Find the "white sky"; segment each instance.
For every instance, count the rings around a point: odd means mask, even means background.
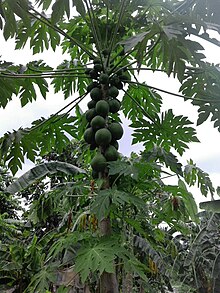
[[[37,101],[27,105],[23,108],[21,108],[19,100],[16,96],[7,106],[6,109],[0,109],[1,124],[0,127],[0,137],[6,132],[13,129],[17,129],[21,126],[30,126],[32,121],[41,117],[47,117],[58,110],[71,101],[71,97],[64,101],[62,93],[54,94],[52,90],[48,95],[46,102],[42,97],[38,97]],[[204,171],[209,173],[215,187],[220,185],[219,179],[220,175],[220,133],[214,128],[212,122],[207,122],[196,128],[198,136],[201,143],[194,143],[190,144],[190,148],[180,159],[181,163],[186,164],[188,159],[192,158],[194,162]],[[28,48],[18,51],[14,51],[14,43],[12,40],[4,41],[1,30],[0,33],[0,54],[2,60],[25,64],[32,60],[44,59],[48,65],[55,66],[62,62],[63,59],[68,58],[63,56],[61,50],[57,50],[56,53],[50,51],[46,51],[42,54],[32,55],[32,51]],[[190,120],[196,122],[197,116],[196,108],[191,105],[190,102],[184,102],[183,99],[169,95],[161,94],[164,99],[163,110],[172,108],[175,114],[188,116]],[[147,71],[140,76],[140,81],[146,80],[149,85],[169,90],[178,93],[179,84],[171,78],[167,78],[164,74],[153,74]],[[124,155],[128,155],[132,151],[138,152],[141,148],[141,145],[128,146],[132,140],[131,136],[132,130],[126,127],[124,136],[120,142],[120,150]],[[206,54],[208,62],[220,63],[220,48],[213,45],[206,45],[203,41],[202,45],[206,47]],[[197,189],[192,189],[194,195],[195,195],[197,202],[208,200],[201,196]],[[32,166],[32,163],[27,163],[22,171],[17,174],[21,174]],[[169,181],[170,185],[174,182]]]

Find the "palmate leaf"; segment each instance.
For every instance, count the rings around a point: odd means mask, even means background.
[[[170,152],[168,152],[164,149],[163,148],[156,145],[154,145],[153,149],[143,152],[142,155],[143,159],[149,162],[160,160],[158,161],[163,162],[167,165],[165,166],[168,167],[174,172],[181,175],[183,174],[182,169],[182,165],[178,160],[176,156]]]
[[[86,173],[84,170],[73,165],[65,162],[61,162],[59,161],[55,162],[49,161],[51,162],[41,164],[31,169],[20,177],[18,179],[8,186],[7,191],[8,192],[13,194],[20,191],[34,183],[35,181],[40,179],[46,176],[47,175],[51,175],[56,173],[61,172],[65,173],[69,175],[74,175],[77,173]]]
[[[219,86],[220,76],[220,70],[219,65],[215,66],[207,63],[200,64],[200,68],[189,68],[186,73],[186,77],[180,88],[183,94],[189,97],[193,97],[192,104],[200,107],[198,109],[199,116],[197,121],[197,125],[201,124],[205,121],[211,116],[211,121],[214,121],[214,127],[217,127],[220,132],[220,97],[218,94],[220,90],[220,84]]]
[[[134,166],[133,162],[129,161],[111,161],[113,162],[108,162],[109,171],[109,175],[114,175],[118,174],[120,176],[132,176],[133,179],[136,179],[138,175],[138,171],[136,167]]]
[[[85,70],[76,69],[74,63],[67,60],[64,60],[57,68],[58,70],[62,70],[67,69],[67,70],[72,69],[74,70],[74,76],[68,76],[68,74],[63,74],[65,75],[61,78],[53,78],[51,85],[52,84],[53,85],[55,93],[59,92],[61,90],[64,94],[64,98],[66,99],[70,96],[72,96],[74,92],[78,92],[81,95],[87,92],[86,88],[89,82],[88,78],[83,76],[82,73]],[[77,59],[77,56],[74,57]]]
[[[110,210],[112,203],[119,207],[123,206],[125,204],[130,204],[134,206],[138,209],[144,209],[145,205],[145,203],[141,198],[130,193],[128,193],[118,190],[115,188],[110,188],[112,189],[108,189],[99,191],[99,192],[91,206],[91,212],[95,214],[99,221],[106,217],[110,211]]]
[[[148,32],[143,32],[129,38],[124,41],[120,42],[120,44],[124,45],[124,49],[125,53],[129,51],[135,47],[145,39],[148,34]]]
[[[34,163],[37,155],[44,155],[49,152],[53,150],[57,151],[58,153],[62,152],[70,141],[71,137],[78,138],[78,130],[74,124],[77,122],[78,118],[69,116],[68,113],[64,115],[56,115],[49,118],[48,120],[44,119],[40,119],[31,123],[34,125],[30,128],[20,129],[11,133],[6,133],[0,140],[1,147],[0,152],[0,156],[5,163],[7,162],[9,167],[13,174],[17,173],[18,168],[21,168],[25,156]]]
[[[110,210],[111,200],[111,191],[109,190],[102,190],[104,191],[100,191],[98,195],[96,197],[94,202],[92,203],[91,208],[91,212],[94,213],[99,221],[103,219],[103,218],[107,216]]]
[[[2,27],[3,31],[4,38],[7,40],[8,39],[15,36],[17,29],[17,24],[16,19],[14,13],[10,8],[7,2],[6,1],[2,3],[2,1],[1,0],[0,5],[1,15],[4,20]]]
[[[157,124],[149,122],[142,118],[137,121],[133,122],[130,126],[134,128],[133,137],[134,135],[133,143],[143,142],[147,150],[154,148],[154,144],[158,145],[163,148],[166,152],[170,152],[172,146],[181,156],[188,147],[187,143],[192,142],[199,142],[196,136],[196,132],[194,128],[188,126],[192,124],[188,119],[188,118],[181,115],[175,117],[174,115],[171,109],[162,114],[161,121],[157,121]]]
[[[26,12],[28,9],[29,1],[27,0],[19,0],[15,1],[11,0],[7,0],[5,1],[8,5],[8,6],[16,16],[20,17],[24,23],[26,27],[30,27],[31,21],[31,20],[27,13]]]
[[[121,206],[122,206],[125,204],[130,204],[134,205],[137,209],[144,209],[145,207],[145,203],[141,198],[130,193],[124,192],[116,189],[112,189],[112,203],[113,203],[120,207]]]
[[[209,191],[212,195],[214,195],[215,190],[210,179],[209,175],[198,167],[196,165],[191,159],[185,167],[184,174],[184,178],[187,183],[191,186],[195,185],[197,181],[197,184],[200,189],[201,193],[206,197]]]
[[[51,20],[53,24],[55,24],[60,20],[63,18],[64,14],[66,14],[69,19],[70,15],[70,5],[69,0],[56,0],[52,7],[52,11]]]
[[[45,70],[52,71],[52,68],[48,66],[41,60],[38,61],[32,61],[25,65],[21,65],[17,66],[12,63],[8,62],[0,62],[0,80],[1,92],[0,107],[5,107],[12,98],[13,93],[14,94],[20,97],[21,105],[23,108],[27,103],[32,102],[37,99],[37,92],[36,94],[37,86],[44,98],[46,99],[46,95],[48,91],[48,84],[45,78],[39,76],[40,70]],[[23,77],[26,74],[31,74],[34,78],[21,78],[20,73]],[[35,79],[34,75],[38,73],[38,75]],[[10,77],[11,74],[14,77]]]
[[[24,292],[25,293],[44,292],[45,292],[50,289],[51,284],[55,282],[56,280],[56,271],[58,268],[58,264],[53,263],[55,264],[50,263],[48,266],[44,266],[38,273],[33,275],[31,279],[31,281],[28,286]]]
[[[198,16],[205,21],[212,23],[220,24],[219,16],[220,4],[218,0],[214,0],[204,1],[196,0],[192,2],[189,8],[193,9],[192,10],[192,12],[191,12],[193,16]]]
[[[117,253],[119,253],[119,245],[117,239],[108,238],[104,238],[100,240],[100,242],[92,245],[82,246],[78,252],[76,258],[75,267],[75,271],[80,274],[83,284],[91,273],[98,272],[100,276],[104,271],[110,273],[114,273],[114,267],[113,262],[115,258]]]
[[[125,94],[122,101],[122,110],[125,116],[126,117],[133,121],[139,120],[139,119],[144,117],[145,115],[143,112],[142,108],[153,118],[157,118],[162,104],[162,100],[160,96],[160,95],[148,88],[143,84],[144,85],[129,85],[127,92],[136,102],[136,103],[127,95]],[[138,102],[140,106],[137,105]]]
[[[8,78],[3,78],[1,75],[0,78],[0,86],[1,90],[0,97],[0,107],[1,107],[5,108],[10,100],[12,100],[12,95],[15,94],[17,95],[18,93],[19,88],[19,84],[17,80]],[[1,69],[0,71],[1,73]]]
[[[44,50],[49,48],[49,45],[55,52],[56,47],[59,46],[60,42],[60,36],[57,32],[41,22],[41,21],[37,20],[33,20],[31,24],[30,28],[28,28],[21,22],[18,23],[18,29],[16,39],[16,49],[19,49],[24,47],[28,40],[30,40],[30,46],[33,50],[33,54],[39,53],[44,51]]]
[[[66,15],[69,19],[70,15],[70,1],[68,0],[56,0],[52,7],[52,12],[51,19],[52,23],[56,24],[58,22]],[[72,0],[72,5],[75,6],[76,9],[78,13],[82,16],[86,15],[85,14],[85,9],[84,4],[82,0]]]

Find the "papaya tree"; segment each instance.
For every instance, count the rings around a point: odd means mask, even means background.
[[[15,175],[26,158],[34,162],[40,157],[53,153],[61,154],[72,139],[80,142],[80,154],[81,162],[87,171],[87,175],[71,180],[88,186],[87,178],[92,178],[87,200],[80,212],[94,217],[93,221],[98,223],[98,229],[74,233],[82,216],[76,217],[70,235],[60,235],[61,247],[55,241],[51,248],[50,259],[42,258],[41,263],[46,262],[46,269],[51,259],[51,269],[58,257],[64,267],[66,259],[61,256],[66,244],[65,239],[74,244],[71,254],[73,261],[68,263],[80,277],[80,282],[95,292],[109,293],[126,292],[153,292],[149,282],[149,270],[155,273],[155,283],[159,284],[159,288],[154,289],[164,292],[164,286],[171,286],[162,265],[153,268],[157,260],[162,261],[158,251],[166,255],[165,235],[158,226],[164,221],[177,231],[185,228],[176,222],[197,221],[195,203],[184,182],[192,186],[197,180],[203,194],[214,193],[209,177],[190,161],[185,170],[173,152],[183,155],[190,142],[198,142],[195,131],[190,120],[183,115],[175,116],[172,109],[161,113],[164,92],[192,102],[198,109],[198,126],[211,117],[215,127],[220,128],[219,113],[219,65],[210,64],[205,60],[204,47],[196,40],[201,39],[219,46],[219,41],[212,37],[211,31],[219,32],[219,23],[218,12],[220,5],[216,0],[205,1],[156,0],[134,1],[56,0],[16,1],[6,0],[0,2],[0,27],[6,42],[10,37],[15,40],[15,49],[19,50],[29,45],[34,55],[50,48],[56,57],[56,48],[60,47],[69,56],[69,60],[63,59],[56,69],[47,65],[45,60],[32,61],[27,64],[18,65],[6,60],[0,60],[0,77],[1,93],[0,106],[4,108],[15,95],[19,97],[22,107],[35,100],[41,94],[46,100],[49,88],[53,88],[55,93],[61,91],[65,99],[70,98],[70,103],[48,118],[41,118],[33,122],[31,127],[22,126],[17,130],[6,133],[1,139],[1,159]],[[31,183],[55,172],[85,173],[78,166],[52,162],[42,165],[26,174],[8,189],[9,193],[19,192]],[[134,156],[129,160],[120,155],[118,148],[124,132],[121,114],[130,119],[133,132],[133,143],[143,142],[144,149],[141,156]],[[139,82],[139,75],[147,71],[160,72],[177,79],[180,83],[179,94],[159,87],[153,87],[146,82]],[[40,287],[38,281],[42,268],[40,264],[33,278],[27,286],[27,292],[40,292],[54,289],[43,284],[53,283],[47,270]],[[179,179],[177,186],[164,185],[162,173],[168,176],[176,175]],[[88,108],[84,112],[78,105],[86,99]],[[49,187],[54,188],[62,177],[57,176]],[[47,193],[47,198],[54,210],[53,201]],[[153,249],[149,244],[150,238],[157,249]],[[36,208],[43,199],[39,197]],[[164,170],[161,166],[167,167],[171,172]],[[162,272],[157,280],[158,269]],[[69,114],[75,109],[74,117]],[[151,258],[147,258],[151,250]]]

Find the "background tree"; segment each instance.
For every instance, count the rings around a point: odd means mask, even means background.
[[[39,156],[44,157],[51,153],[61,154],[72,138],[78,141],[84,140],[80,156],[84,165],[91,162],[93,180],[84,204],[77,213],[71,233],[67,225],[64,236],[58,233],[59,241],[54,240],[48,244],[50,248],[49,259],[44,254],[32,276],[20,287],[15,281],[16,290],[31,291],[53,290],[53,273],[58,270],[56,261],[60,262],[59,266],[74,266],[74,272],[80,275],[81,282],[92,290],[115,293],[123,290],[129,292],[153,290],[150,286],[148,271],[156,262],[155,258],[164,259],[157,252],[166,253],[166,238],[159,225],[164,222],[177,231],[184,229],[182,224],[190,219],[197,222],[196,208],[192,195],[188,192],[184,181],[190,185],[198,181],[203,194],[215,193],[208,177],[191,160],[185,170],[172,151],[182,155],[190,142],[198,141],[195,130],[187,117],[174,115],[171,109],[161,114],[162,97],[160,93],[166,92],[192,102],[192,104],[198,106],[198,125],[204,122],[210,116],[215,126],[219,128],[219,66],[204,62],[203,48],[197,41],[190,39],[193,35],[219,45],[218,41],[210,37],[210,30],[219,31],[218,2],[213,0],[206,3],[199,1],[128,1],[59,1],[38,1],[34,4],[25,0],[0,2],[0,26],[6,39],[15,37],[16,49],[22,49],[28,41],[34,54],[49,48],[55,50],[58,45],[70,56],[70,60],[65,60],[55,69],[48,66],[44,61],[40,60],[21,65],[15,65],[7,61],[0,62],[1,106],[5,107],[15,94],[20,97],[22,107],[38,98],[36,92],[38,87],[42,96],[46,99],[50,80],[56,93],[61,90],[67,99],[75,91],[79,96],[73,99],[69,104],[47,119],[43,118],[33,122],[31,128],[20,128],[16,131],[6,133],[1,139],[1,157],[14,175],[21,166],[25,157],[35,162]],[[68,174],[85,173],[80,168],[61,163],[50,162],[38,166],[11,185],[8,191],[14,193],[47,175],[61,171]],[[43,205],[42,218],[38,218],[40,224],[48,221],[48,211],[52,217],[57,213],[64,218],[60,210],[61,192],[57,205],[53,197],[56,193],[54,189],[59,184],[67,188],[69,181],[65,178],[59,176],[51,180],[51,192],[43,191],[36,202],[32,202],[33,215]],[[118,141],[123,134],[119,111],[131,120],[131,126],[134,130],[134,143],[143,142],[144,150],[141,156],[134,156],[129,160],[120,157],[118,151]],[[181,84],[178,94],[171,93],[166,89],[154,88],[147,84],[138,82],[138,74],[144,70],[159,71],[178,79]],[[163,293],[165,284],[171,290],[171,284],[165,270],[157,266],[161,274],[155,274],[155,288]],[[85,216],[84,231],[74,231],[83,214],[93,218],[94,224],[98,221],[99,229],[94,232]],[[175,174],[179,178],[177,186],[165,186],[162,180],[165,171],[163,167],[169,167],[168,176]],[[81,101],[90,97],[86,114],[78,106]],[[39,235],[32,231],[33,245],[41,246]],[[64,259],[70,248],[69,242],[71,238],[72,260],[66,263]],[[80,192],[90,176],[89,170],[87,179],[79,176]],[[155,254],[147,248],[152,241],[156,247]],[[44,246],[37,251],[47,251],[48,246]],[[72,206],[69,202],[70,209],[64,210],[73,214]],[[59,217],[53,228],[58,228]],[[74,117],[69,114],[75,108]],[[145,253],[150,257],[146,262]],[[52,11],[51,15],[46,13]]]

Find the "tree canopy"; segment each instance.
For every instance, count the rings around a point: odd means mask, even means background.
[[[33,55],[51,48],[56,56],[56,48],[60,47],[70,57],[61,61],[56,69],[48,65],[46,60],[31,61],[27,64],[15,64],[7,60],[0,60],[0,107],[5,108],[15,95],[19,97],[22,108],[42,96],[46,100],[49,88],[53,88],[55,93],[62,92],[64,99],[71,98],[70,103],[49,117],[39,118],[29,128],[24,125],[0,138],[0,162],[15,175],[27,158],[38,165],[10,185],[3,188],[3,198],[10,193],[27,199],[29,206],[21,221],[9,221],[7,212],[1,213],[0,224],[3,230],[8,230],[6,237],[0,244],[2,258],[0,275],[4,288],[13,288],[15,292],[68,292],[69,286],[90,292],[159,292],[171,291],[174,282],[181,282],[182,286],[189,285],[190,292],[201,292],[205,288],[217,293],[219,256],[216,251],[212,259],[214,268],[212,274],[206,273],[204,279],[200,272],[211,255],[196,258],[198,235],[199,239],[208,239],[210,229],[200,226],[202,219],[215,227],[215,216],[209,217],[209,213],[198,215],[194,199],[187,187],[197,183],[203,195],[214,194],[215,190],[208,176],[191,159],[185,167],[179,161],[177,155],[182,156],[190,142],[198,142],[195,127],[188,117],[181,115],[175,116],[172,109],[162,112],[161,108],[164,93],[179,97],[198,107],[197,125],[203,124],[209,117],[220,132],[220,64],[211,64],[206,61],[203,47],[198,40],[205,40],[217,46],[220,42],[211,36],[213,31],[219,33],[220,21],[218,15],[220,4],[217,0],[204,1],[198,0],[102,0],[60,0],[52,1],[0,0],[0,27],[6,41],[13,37],[18,51],[29,45]],[[143,143],[144,149],[140,155],[132,154],[131,158],[126,158],[117,151],[123,132],[122,114],[130,120],[133,131],[133,143]],[[179,93],[175,93],[166,88],[154,87],[146,82],[139,82],[139,74],[146,71],[161,72],[180,81]],[[177,176],[178,185],[165,185],[162,179],[167,176]],[[64,271],[71,274],[71,280],[61,282],[56,281]],[[184,272],[187,278],[172,278],[170,273],[176,268],[180,275]],[[187,261],[183,264],[180,260],[192,252],[194,262]],[[82,100],[86,100],[88,107],[86,111],[79,106]],[[196,240],[190,250],[188,246],[192,240]],[[209,242],[211,249],[218,242]],[[17,239],[16,246],[12,241],[13,237]],[[179,238],[173,235],[180,232]],[[200,264],[195,268],[196,260]]]

